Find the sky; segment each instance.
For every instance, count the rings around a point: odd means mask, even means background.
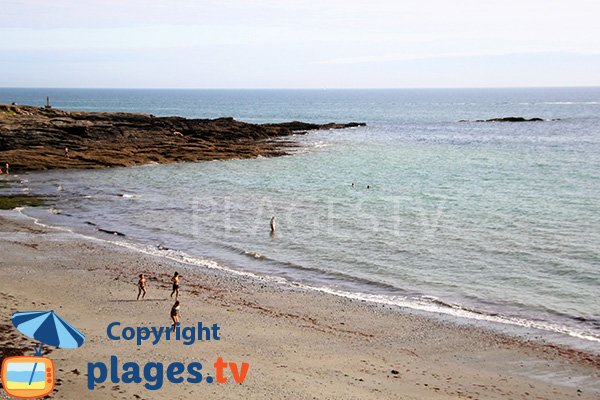
[[[372,0],[226,0],[220,1],[156,0],[2,0],[0,16],[0,87],[139,88],[432,88],[467,87],[600,86],[600,0],[426,0],[394,1]]]

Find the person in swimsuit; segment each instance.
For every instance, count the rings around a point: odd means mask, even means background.
[[[140,295],[142,295],[142,299],[144,299],[147,292],[146,287],[146,281],[147,281],[144,274],[139,274],[139,279],[137,284],[138,288],[138,292],[137,299],[138,301],[140,299]]]
[[[170,313],[171,318],[173,322],[172,327],[172,329],[174,332],[176,327],[179,322],[180,316],[180,302],[176,301],[172,307]]]
[[[176,295],[174,299],[178,300],[180,285],[180,279],[181,277],[178,272],[175,272],[173,277],[171,279],[172,284],[173,284],[172,288],[172,292],[170,296],[172,298],[174,293]]]

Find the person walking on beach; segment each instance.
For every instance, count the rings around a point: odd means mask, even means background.
[[[7,161],[5,164],[6,169],[5,167],[5,171],[8,176],[9,174],[9,164]]]
[[[69,154],[69,150],[68,147],[65,147],[65,151],[64,154],[65,158],[68,158],[66,159],[70,158]]]
[[[138,301],[140,299],[140,295],[142,295],[142,299],[144,299],[146,294],[147,294],[146,285],[147,280],[146,279],[144,274],[139,274],[139,279],[137,284],[138,288],[138,292],[137,299]]]
[[[173,277],[171,279],[172,285],[172,292],[170,296],[172,298],[174,293],[176,295],[174,300],[178,300],[180,285],[180,281],[181,277],[178,272],[175,272]]]
[[[175,329],[180,319],[180,302],[176,301],[172,307],[170,313],[171,318],[173,322],[172,326],[172,330],[175,331]]]

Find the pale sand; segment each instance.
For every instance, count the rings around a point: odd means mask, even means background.
[[[33,346],[34,341],[24,341],[10,326],[10,314],[15,311],[53,309],[86,334],[87,340],[81,349],[54,349],[49,356],[55,360],[59,385],[53,398],[76,399],[198,399],[438,399],[461,398],[486,399],[596,399],[600,397],[600,369],[597,357],[505,336],[479,328],[458,325],[411,314],[410,310],[395,310],[358,301],[271,284],[210,269],[192,271],[181,264],[36,225],[13,212],[0,213],[0,328],[2,346]],[[104,383],[91,392],[87,388],[87,362],[108,361],[111,354],[118,355],[120,362],[203,362],[205,372],[213,373],[212,363],[220,356],[229,361],[251,363],[244,384],[174,384],[166,381],[160,391],[148,391],[140,384]],[[170,288],[169,277],[177,269],[184,277],[182,288],[182,325],[193,325],[200,321],[220,324],[222,339],[185,346],[179,342],[163,342],[155,347],[147,343],[138,348],[134,342],[112,341],[106,337],[106,326],[114,320],[126,325],[164,326],[169,324]],[[149,292],[146,301],[135,301],[137,275],[143,272],[149,275]]]

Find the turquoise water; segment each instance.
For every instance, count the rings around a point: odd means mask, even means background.
[[[59,171],[30,174],[28,184],[33,190],[58,194],[61,216],[35,210],[26,211],[49,222],[94,235],[94,225],[126,233],[126,242],[155,250],[158,243],[173,250],[166,252],[203,263],[275,277],[324,290],[410,307],[536,328],[598,346],[600,339],[600,137],[600,89],[450,90],[224,91],[153,91],[0,89],[0,102],[43,104],[47,94],[55,106],[68,109],[127,111],[194,117],[214,117],[226,115],[252,122],[299,120],[319,122],[365,121],[366,128],[320,132],[295,138],[303,145],[290,156],[272,159],[235,160],[90,171]],[[548,121],[536,123],[473,123],[457,121],[506,116],[542,117]],[[273,238],[269,233],[270,216],[276,216],[277,232]]]

